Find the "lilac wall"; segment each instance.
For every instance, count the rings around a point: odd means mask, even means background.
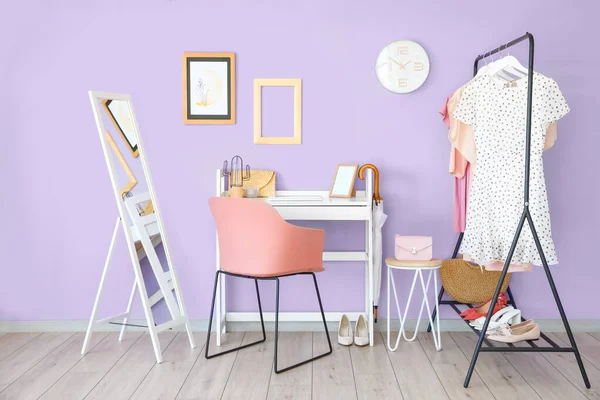
[[[87,319],[117,212],[86,92],[90,89],[130,93],[133,97],[189,312],[193,318],[207,318],[214,268],[214,227],[205,201],[214,191],[214,171],[225,159],[239,153],[254,167],[276,169],[279,189],[328,189],[337,162],[374,163],[381,169],[381,190],[390,219],[384,230],[384,253],[391,254],[393,234],[433,234],[436,257],[449,256],[456,236],[451,230],[452,181],[447,173],[448,151],[446,132],[437,112],[448,93],[469,79],[474,55],[530,30],[536,37],[536,70],[557,80],[573,111],[560,124],[558,143],[545,157],[555,243],[562,263],[553,270],[570,318],[600,318],[600,310],[594,305],[600,271],[588,255],[597,245],[599,220],[595,195],[599,176],[596,158],[599,146],[596,99],[600,89],[597,67],[600,61],[597,48],[599,5],[573,8],[567,0],[504,1],[499,12],[497,4],[468,1],[285,1],[54,1],[2,2],[0,17],[0,104],[3,140],[0,161],[2,239],[0,243],[3,263],[0,296],[0,320]],[[181,123],[181,54],[185,51],[236,51],[238,124],[231,126],[186,126]],[[303,144],[299,146],[255,146],[252,137],[252,84],[255,77],[299,77],[303,79]],[[373,72],[376,56],[386,43],[400,39],[415,39],[427,49],[431,60],[431,75],[423,87],[409,95],[391,95],[377,81]],[[341,310],[346,303],[360,307],[363,290],[361,266],[354,264],[333,264],[321,277],[325,305],[330,311]],[[533,273],[514,277],[513,289],[526,315],[540,319],[558,316],[540,268]],[[117,313],[124,307],[133,275],[120,240],[107,292],[114,296],[103,304],[104,313]],[[356,224],[327,225],[327,248],[338,249],[362,244],[362,228]],[[314,304],[300,301],[308,286],[301,281],[286,282],[284,309],[314,309]],[[252,309],[244,284],[235,286],[241,290],[229,303],[238,310]],[[268,125],[275,135],[289,124],[272,111]],[[277,91],[267,101],[277,110]],[[512,53],[523,59],[525,47]]]

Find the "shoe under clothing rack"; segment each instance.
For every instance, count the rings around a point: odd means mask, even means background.
[[[491,304],[496,304],[517,244],[526,220],[529,224],[546,276],[556,303],[570,343],[570,347],[562,347],[542,333],[540,338],[547,342],[548,346],[542,347],[534,341],[525,341],[529,346],[516,346],[508,343],[508,347],[496,345],[486,339],[485,334],[492,316],[494,307],[490,307],[481,331],[477,331],[466,321],[467,325],[479,336],[464,383],[465,388],[469,386],[471,377],[480,352],[573,352],[587,389],[591,388],[591,386],[572,332],[541,245],[529,209],[529,185],[531,140],[532,106],[534,59],[534,39],[532,34],[528,32],[522,36],[477,57],[474,62],[473,72],[474,76],[477,74],[479,61],[485,58],[524,41],[528,40],[529,48],[526,129],[525,160],[524,205],[523,211],[521,216],[498,283]],[[438,297],[439,305],[448,305],[458,314],[462,313],[458,305],[473,307],[473,305],[465,304],[452,300],[442,300],[445,288],[441,287]],[[457,258],[464,233],[460,233],[452,257]],[[507,289],[508,304],[517,307],[510,288]],[[434,309],[431,321],[435,321],[436,313]],[[426,331],[430,332],[431,324]]]

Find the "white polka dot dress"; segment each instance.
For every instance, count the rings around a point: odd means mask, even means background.
[[[512,87],[506,87],[506,81],[496,77],[484,76],[467,84],[454,114],[456,119],[473,126],[476,146],[476,164],[468,201],[466,228],[460,252],[468,255],[481,266],[506,259],[524,207],[524,186],[527,90],[527,78],[519,79]],[[530,212],[548,264],[557,264],[558,260],[552,238],[549,209],[543,167],[543,153],[547,128],[549,124],[556,121],[569,112],[569,108],[558,86],[555,81],[538,73],[534,73],[530,171]],[[526,221],[512,259],[511,264],[542,264],[529,226]]]

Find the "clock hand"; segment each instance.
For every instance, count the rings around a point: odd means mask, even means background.
[[[397,64],[402,68],[403,68],[403,65],[394,59],[390,57],[389,56],[389,60],[390,60]]]
[[[400,66],[400,69],[404,69],[412,60],[410,60],[405,64],[403,64],[390,57],[389,58],[389,59]]]

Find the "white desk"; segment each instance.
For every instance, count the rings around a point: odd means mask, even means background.
[[[366,170],[366,190],[357,192],[355,198],[329,198],[329,191],[276,191],[277,201],[268,199],[259,199],[255,201],[265,201],[272,205],[285,220],[365,221],[365,247],[356,251],[324,251],[323,260],[328,262],[337,261],[356,261],[365,263],[365,306],[364,311],[325,312],[327,321],[339,321],[343,313],[348,314],[349,318],[355,321],[360,313],[365,313],[368,320],[371,347],[373,343],[373,263],[372,252],[373,244],[372,205],[373,191],[371,170]],[[226,294],[225,279],[221,279],[216,298],[217,346],[220,346],[220,333],[226,331],[226,325],[227,321],[246,322],[260,322],[259,312],[228,312],[226,308]],[[307,322],[321,321],[320,312],[279,312],[279,321]],[[217,170],[216,180],[217,184],[216,196],[226,196],[225,181],[221,174],[221,170]],[[274,321],[274,312],[263,312],[265,321]],[[218,240],[216,250],[216,269],[220,268]],[[327,292],[328,288],[322,288],[322,292]],[[326,302],[323,307],[327,310]]]

